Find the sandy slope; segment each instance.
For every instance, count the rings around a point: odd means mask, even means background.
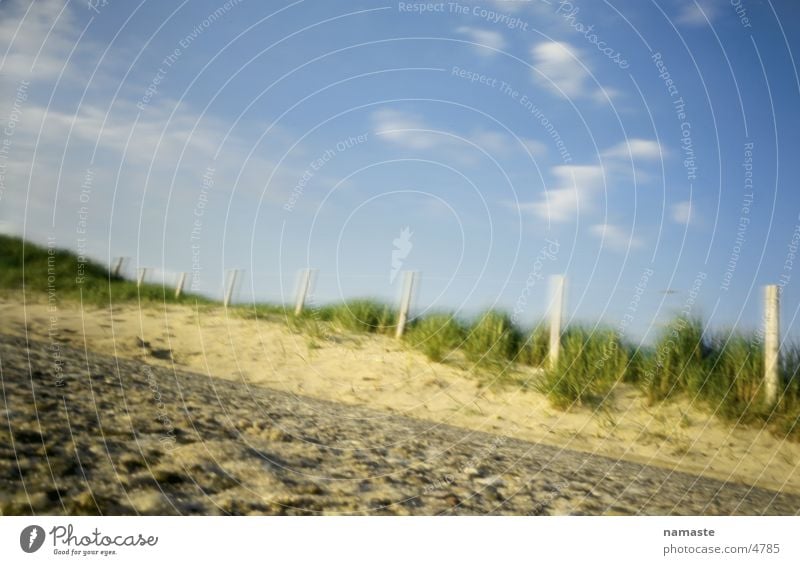
[[[469,370],[450,365],[431,363],[422,355],[389,338],[334,333],[315,339],[288,331],[285,323],[241,319],[217,307],[151,306],[142,309],[133,304],[108,310],[61,303],[53,313],[43,301],[22,306],[16,301],[0,300],[1,333],[50,340],[50,333],[61,342],[102,353],[205,374],[337,402],[363,406],[427,420],[652,465],[787,492],[800,493],[800,445],[783,441],[765,430],[734,428],[684,402],[649,408],[635,389],[624,384],[617,389],[611,408],[600,413],[577,409],[566,413],[550,408],[544,397],[522,386],[491,384],[491,376],[470,374]],[[536,370],[526,369],[513,376],[518,381],[537,378]]]
[[[770,514],[795,515],[800,509],[800,496],[736,484],[445,425],[191,373],[183,373],[134,361],[93,354],[75,349],[0,335],[0,380],[4,397],[0,416],[0,514],[398,514],[402,515],[469,514],[559,515],[564,514]]]

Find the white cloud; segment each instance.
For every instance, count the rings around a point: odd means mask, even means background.
[[[555,178],[554,187],[548,190],[536,201],[518,205],[519,210],[529,212],[542,219],[556,223],[563,223],[576,219],[579,212],[591,210],[594,206],[594,196],[600,192],[604,185],[604,172],[602,167],[589,165],[563,165],[551,168],[551,174]]]
[[[607,248],[620,251],[641,247],[642,241],[620,227],[612,224],[604,223],[602,224],[595,224],[590,227],[590,232],[595,236],[601,238],[602,245]]]
[[[471,133],[466,137],[475,144],[495,157],[507,157],[517,153],[526,157],[529,151],[534,157],[540,156],[546,153],[546,147],[542,142],[527,138],[520,138],[519,140],[508,134],[500,131],[476,130]]]
[[[562,165],[553,167],[552,171],[562,184],[570,184],[578,188],[588,189],[601,188],[603,185],[604,175],[604,171],[602,167],[594,165]]]
[[[670,215],[672,220],[677,223],[685,225],[689,225],[693,219],[693,207],[691,201],[682,201],[672,205],[670,208]]]
[[[667,154],[657,141],[637,138],[630,138],[610,148],[604,152],[604,156],[609,157],[614,157],[626,159],[631,159],[657,160]]]
[[[614,88],[599,86],[592,79],[592,72],[582,51],[565,42],[551,41],[536,44],[531,49],[531,54],[535,70],[533,74],[535,81],[553,93],[572,98],[582,97],[591,99],[598,103],[604,103],[619,96],[619,91]]]
[[[168,120],[171,108],[168,102],[148,107],[134,127],[136,111],[134,104],[120,100],[110,109],[84,103],[76,113],[68,113],[36,105],[25,106],[25,119],[31,126],[28,131],[43,123],[42,136],[38,143],[50,143],[63,148],[67,143],[84,142],[94,144],[98,142],[103,149],[121,152],[128,146],[127,160],[139,163],[148,163],[165,155],[177,157],[186,145],[186,157],[199,152],[204,160],[210,159],[220,140],[216,129],[225,125],[206,115],[205,122],[198,123],[198,116],[187,111],[178,111]]]
[[[591,94],[591,97],[597,102],[602,104],[607,102],[610,100],[612,101],[618,98],[622,95],[622,92],[614,88],[601,86]]]
[[[541,142],[525,138],[517,139],[507,132],[479,129],[464,133],[457,133],[428,124],[420,115],[393,109],[381,109],[373,113],[371,117],[376,134],[392,144],[413,150],[426,151],[436,150],[441,152],[441,156],[466,164],[475,164],[479,151],[483,150],[496,159],[518,155],[527,157],[527,150],[536,156],[546,153],[546,147]],[[471,148],[470,143],[476,145],[475,149]]]
[[[279,129],[247,160],[247,154],[260,125],[238,129],[229,136],[218,159],[213,158],[228,124],[206,113],[202,118],[184,103],[168,122],[174,101],[162,100],[147,108],[134,127],[136,109],[133,103],[119,100],[109,109],[85,103],[74,115],[30,103],[24,106],[24,118],[13,137],[14,162],[6,169],[5,185],[26,188],[6,191],[0,211],[0,220],[7,222],[0,229],[21,233],[23,221],[30,236],[41,237],[47,228],[67,247],[75,246],[77,210],[86,205],[91,211],[88,223],[88,253],[100,257],[113,237],[115,253],[135,253],[138,243],[151,254],[162,247],[162,230],[169,229],[168,238],[191,231],[190,219],[203,183],[202,176],[212,166],[215,181],[204,216],[204,238],[219,238],[218,230],[228,197],[247,204],[247,210],[253,210],[263,191],[266,202],[284,205],[292,188],[303,175],[302,162],[284,162],[277,171],[269,188],[265,190],[265,182],[277,165],[263,156],[277,154],[277,147],[286,147],[286,136]],[[327,184],[320,173],[303,196],[300,205],[312,204],[318,186]],[[86,201],[82,191],[88,171],[92,171],[91,191]],[[185,238],[172,237],[171,246],[180,247]],[[98,153],[91,162],[92,151],[97,143]]]
[[[589,74],[586,68],[579,61],[580,53],[566,42],[543,42],[534,46],[531,52],[535,67],[539,72],[534,74],[535,78],[543,85],[557,93],[562,93],[570,98],[587,94],[587,88],[586,84]]]
[[[532,24],[535,21],[538,25],[545,20],[555,20],[556,18],[551,0],[491,0],[491,4],[501,13],[510,14],[516,14],[524,22]],[[468,0],[468,3],[482,7],[486,5],[485,0]]]
[[[547,146],[543,142],[533,139],[527,138],[523,138],[522,140],[528,150],[534,157],[539,156],[544,156],[547,152]]]
[[[475,48],[479,55],[489,57],[496,55],[498,50],[506,49],[507,45],[505,38],[501,33],[494,31],[486,30],[469,26],[460,26],[456,31],[467,36],[473,42],[478,44]]]
[[[680,10],[676,19],[676,23],[692,26],[698,26],[705,25],[709,22],[713,21],[720,11],[720,8],[716,0],[682,0]]]
[[[385,139],[402,146],[414,149],[425,150],[451,143],[451,138],[447,137],[447,132],[438,132],[416,115],[392,109],[379,109],[372,114],[373,125],[377,133]]]
[[[551,189],[538,202],[524,203],[519,204],[518,208],[522,211],[527,211],[532,213],[536,216],[554,223],[563,223],[575,219],[580,208],[580,192],[574,188]]]
[[[492,0],[492,4],[499,9],[511,13],[515,13],[521,10],[527,2],[525,0],[521,1],[517,0]]]
[[[0,5],[0,45],[5,56],[0,61],[0,76],[16,81],[24,79],[41,81],[56,77],[61,71],[78,35],[78,26],[72,10],[65,8],[64,0],[43,0],[31,3],[18,0],[13,0]]]
[[[489,153],[502,154],[508,154],[513,148],[513,138],[505,134],[495,131],[487,131],[483,130],[472,133],[469,137],[474,143]]]

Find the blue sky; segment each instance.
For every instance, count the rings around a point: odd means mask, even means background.
[[[369,295],[394,301],[402,277],[392,276],[394,243],[408,227],[400,267],[422,273],[415,310],[446,308],[470,314],[491,306],[515,310],[520,323],[533,324],[547,309],[549,275],[567,274],[569,319],[610,324],[640,338],[685,308],[705,317],[713,328],[758,326],[762,284],[783,284],[783,330],[793,335],[799,299],[800,260],[791,255],[800,219],[798,179],[800,83],[795,65],[800,7],[794,1],[757,1],[459,2],[202,1],[121,3],[0,1],[0,141],[8,147],[0,185],[0,229],[45,243],[48,237],[106,262],[122,254],[170,283],[176,272],[193,270],[196,289],[219,296],[225,268],[244,269],[238,300],[291,300],[298,268],[319,268],[313,296],[320,302]]]

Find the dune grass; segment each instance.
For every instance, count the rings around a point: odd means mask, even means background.
[[[727,421],[738,424],[767,427],[780,436],[800,440],[800,344],[784,344],[781,354],[779,401],[770,407],[763,399],[763,345],[758,333],[708,332],[699,319],[677,318],[665,329],[652,346],[632,346],[612,330],[571,327],[562,335],[558,366],[546,369],[535,387],[549,398],[554,406],[565,409],[579,405],[599,406],[609,397],[620,380],[637,386],[651,405],[682,397]],[[13,237],[0,235],[0,291],[14,296],[23,291],[56,300],[78,300],[98,306],[134,301],[219,305],[218,301],[187,293],[175,300],[173,290],[157,283],[138,286],[132,281],[111,275],[107,267],[91,260],[83,261],[69,251],[44,247]],[[472,320],[462,320],[452,313],[438,312],[410,321],[404,341],[435,362],[447,362],[460,357],[483,370],[505,375],[516,364],[546,367],[549,345],[548,328],[543,325],[526,334],[505,312],[490,310]],[[376,299],[361,299],[306,309],[299,317],[283,305],[261,304],[233,307],[233,312],[244,317],[287,322],[292,329],[322,340],[335,331],[393,335],[397,322],[396,309]]]
[[[316,312],[317,319],[324,322],[330,322],[336,327],[346,331],[385,334],[389,334],[396,329],[397,319],[395,310],[388,305],[378,300],[372,299],[357,299],[342,303],[322,306]]]
[[[464,321],[453,313],[439,312],[414,320],[405,336],[406,341],[414,347],[420,349],[431,361],[442,362],[456,357],[457,353],[464,356],[467,360],[481,367],[496,367],[503,364],[516,363],[538,367],[543,366],[547,359],[549,343],[549,334],[546,326],[540,326],[526,336],[523,330],[515,326],[509,316],[502,312],[490,310],[471,320]]]
[[[443,362],[449,358],[462,347],[468,332],[468,328],[452,314],[442,313],[434,313],[414,322],[406,334],[406,340],[414,347],[422,351],[432,362]]]
[[[651,402],[663,400],[677,394],[696,390],[703,379],[705,359],[710,355],[702,324],[699,320],[680,317],[671,322],[658,338],[654,350],[642,360],[642,373],[639,383]]]
[[[688,392],[701,398],[725,418],[748,421],[766,416],[764,404],[761,399],[764,370],[764,358],[761,345],[754,336],[737,333],[715,335],[709,345],[709,354],[705,364],[702,380],[692,386]]]
[[[548,397],[554,406],[563,409],[576,405],[600,405],[608,398],[613,388],[623,377],[628,364],[628,351],[615,331],[604,329],[591,329],[576,327],[568,330],[562,337],[561,348],[556,366],[546,370],[543,379],[538,382],[536,388]]]
[[[294,318],[293,308],[283,305],[268,303],[256,303],[244,305],[234,305],[233,312],[237,315],[245,319],[250,319],[270,321],[291,320]]]
[[[788,437],[800,441],[800,344],[794,343],[784,344],[782,349],[781,368],[781,387],[779,391],[780,399],[775,411],[767,416],[774,432],[781,437]]]
[[[477,318],[470,327],[463,346],[463,352],[468,360],[480,366],[493,366],[506,365],[516,359],[523,341],[521,332],[512,322],[510,317],[505,313],[493,310],[489,310]]]
[[[635,381],[641,388],[651,403],[663,402],[675,397],[683,397],[721,418],[732,423],[744,425],[766,426],[780,435],[800,439],[800,348],[795,343],[782,346],[778,402],[769,406],[764,399],[764,360],[762,340],[756,332],[745,333],[733,331],[713,333],[704,330],[701,320],[677,318],[660,337],[655,347],[645,355]]]
[[[547,362],[549,351],[549,327],[544,325],[538,325],[527,337],[521,347],[516,360],[520,363],[536,367],[544,367]]]
[[[729,418],[742,419],[763,412],[762,386],[764,371],[762,346],[756,335],[733,332],[710,334],[705,331],[700,320],[678,318],[661,335],[655,347],[643,362],[639,384],[651,403],[657,402],[681,395],[706,403],[721,415]]]
[[[208,304],[213,301],[201,296],[185,292],[178,300],[174,296],[174,289],[158,284],[144,284],[139,288],[134,281],[113,276],[105,266],[92,260],[81,260],[73,252],[57,248],[50,248],[5,235],[0,235],[0,289],[7,293],[23,292],[43,294],[54,300],[81,300],[85,303],[99,306],[135,300],[151,302],[190,303]]]

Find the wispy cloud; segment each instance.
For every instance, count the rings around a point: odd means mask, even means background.
[[[619,94],[615,89],[596,85],[592,79],[593,75],[583,51],[566,42],[549,41],[536,44],[531,49],[531,55],[535,69],[534,73],[534,80],[539,84],[554,93],[572,98],[590,98],[599,103],[603,103]]]
[[[520,11],[528,2],[521,2],[517,0],[491,0],[491,3],[496,7],[506,12],[513,13]]]
[[[269,149],[247,156],[259,127],[238,129],[227,137],[219,155],[215,158],[226,123],[208,113],[201,115],[185,103],[174,112],[174,101],[162,100],[155,102],[139,115],[133,102],[119,99],[109,108],[85,103],[73,114],[29,102],[24,107],[25,121],[20,123],[14,135],[14,162],[6,169],[5,180],[8,185],[30,187],[25,190],[7,191],[0,209],[0,230],[21,233],[24,221],[28,236],[41,237],[46,229],[68,246],[75,243],[75,212],[85,207],[91,209],[87,252],[101,257],[113,234],[116,252],[133,253],[137,248],[137,234],[151,246],[141,245],[151,254],[162,247],[159,243],[163,230],[168,228],[173,233],[184,233],[203,184],[203,175],[212,168],[215,185],[208,198],[217,207],[212,214],[210,204],[202,221],[208,220],[205,235],[212,238],[212,227],[226,199],[247,203],[247,210],[253,210],[261,197],[268,203],[284,204],[292,188],[304,174],[303,162],[292,156],[279,167],[265,155],[276,154]],[[317,186],[332,185],[317,173],[302,198],[302,207],[313,206]],[[268,144],[268,148],[285,147],[288,142],[283,130],[277,129]],[[88,177],[92,178],[89,192],[82,192]],[[184,238],[174,238],[174,247],[182,245]],[[273,176],[268,188],[264,181]],[[113,208],[113,232],[110,212]]]
[[[552,169],[553,174],[558,180],[559,184],[570,185],[587,189],[598,189],[603,187],[604,181],[604,171],[601,166],[593,165],[560,165]]]
[[[26,108],[26,119],[33,125],[43,124],[41,138],[35,141],[40,144],[50,143],[59,148],[70,142],[80,141],[98,145],[105,151],[112,150],[122,153],[132,142],[136,142],[136,151],[129,151],[126,156],[127,161],[142,164],[167,155],[177,156],[186,148],[187,158],[200,152],[203,159],[208,160],[219,144],[218,132],[224,125],[210,117],[206,117],[205,123],[197,124],[198,116],[190,112],[179,111],[172,114],[172,107],[167,103],[152,106],[136,120],[137,110],[133,103],[119,99],[111,109],[84,103],[76,113],[69,113],[33,104]],[[169,123],[169,128],[165,130],[164,123]]]
[[[471,141],[487,152],[495,156],[506,157],[517,154],[527,156],[528,151],[535,157],[544,155],[547,150],[546,145],[534,139],[524,138],[517,139],[506,133],[498,131],[482,130],[476,130],[465,136]]]
[[[692,26],[698,26],[705,25],[714,20],[720,11],[720,6],[716,0],[682,0],[679,12],[676,18],[676,22],[683,25]]]
[[[602,167],[590,165],[563,165],[552,168],[551,173],[554,178],[554,188],[548,189],[537,201],[519,204],[519,210],[531,213],[540,218],[555,223],[563,223],[575,220],[579,212],[592,210],[594,206],[594,197],[601,191],[604,184],[604,172]]]
[[[430,123],[419,114],[393,109],[380,109],[372,114],[371,118],[376,134],[385,140],[397,146],[413,150],[426,151],[436,150],[441,152],[441,156],[454,159],[464,163],[475,163],[476,151],[483,150],[495,158],[506,158],[514,156],[527,157],[529,151],[534,157],[546,154],[546,146],[539,141],[527,138],[517,139],[507,132],[482,129],[477,129],[466,132],[453,132]],[[469,144],[474,144],[478,149],[472,149]]]
[[[533,139],[527,138],[523,138],[523,142],[528,150],[534,157],[539,156],[544,156],[547,152],[547,145],[540,141]]]
[[[495,131],[476,131],[469,136],[473,142],[485,150],[490,153],[503,154],[509,153],[512,149],[511,139],[508,135]]]
[[[503,13],[516,14],[523,18],[529,18],[538,22],[548,18],[553,19],[555,18],[551,0],[490,0],[490,4]],[[487,3],[483,0],[467,0],[471,4],[481,6]]]
[[[666,155],[666,150],[662,148],[657,141],[638,138],[630,138],[610,148],[603,153],[606,157],[629,159],[658,160]]]
[[[590,232],[595,236],[601,239],[601,243],[603,247],[617,251],[625,251],[632,248],[637,248],[641,247],[643,243],[641,239],[617,225],[606,223],[591,225]]]
[[[396,144],[413,149],[425,150],[451,143],[445,132],[437,133],[436,129],[426,123],[417,115],[392,109],[379,109],[372,114],[373,126],[377,133],[387,140]]]
[[[73,13],[63,0],[43,0],[31,3],[18,0],[12,0],[0,4],[0,44],[4,55],[0,60],[0,73],[5,79],[42,81],[54,78],[60,73],[79,33],[78,25]]]
[[[691,201],[681,201],[670,206],[670,216],[673,221],[680,224],[689,225],[693,220],[693,207]]]
[[[606,103],[610,100],[616,100],[622,97],[623,93],[619,90],[615,88],[603,86],[599,86],[591,95],[592,99],[598,103],[602,104]]]
[[[507,47],[507,43],[503,35],[499,32],[468,26],[462,26],[456,29],[458,33],[466,35],[472,42],[476,43],[475,49],[478,54],[485,57],[491,57],[497,54],[497,50],[502,50]]]
[[[547,197],[534,202],[522,203],[518,205],[519,210],[523,212],[528,212],[538,217],[554,223],[563,223],[576,218],[580,203],[580,195],[577,189],[562,188],[548,191]]]
[[[539,83],[552,90],[570,97],[580,96],[586,94],[587,88],[586,84],[589,74],[579,60],[579,54],[575,48],[564,42],[544,42],[536,45],[532,48],[531,52],[535,67],[539,72],[533,74]]]

